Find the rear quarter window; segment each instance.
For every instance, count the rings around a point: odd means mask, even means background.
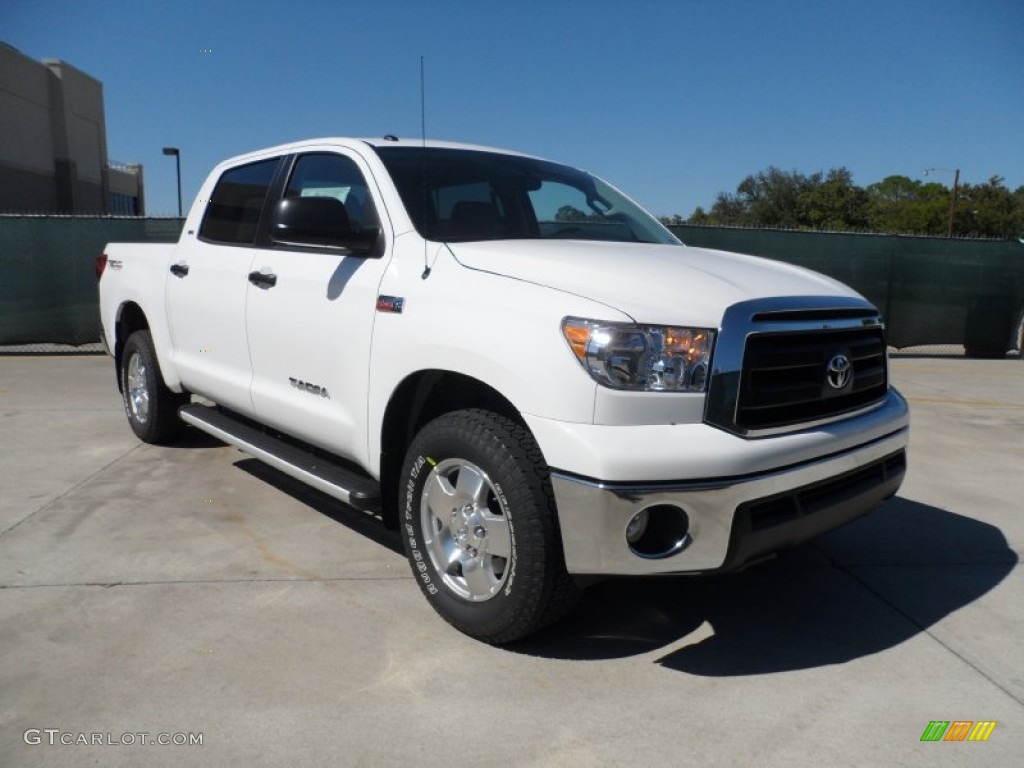
[[[250,245],[255,242],[259,221],[279,160],[275,158],[226,170],[217,183],[210,201],[207,206],[198,237],[211,241],[224,243]]]

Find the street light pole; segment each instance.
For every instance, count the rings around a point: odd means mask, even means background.
[[[953,228],[958,192],[960,169],[929,168],[924,170],[923,175],[928,176],[929,172],[936,171],[952,172],[955,174],[950,204],[948,222],[947,237],[952,238],[953,234]]]
[[[163,154],[169,156],[174,155],[176,160],[177,184],[178,210],[178,218],[182,217],[181,175],[180,170],[180,149],[173,147],[163,147]]]

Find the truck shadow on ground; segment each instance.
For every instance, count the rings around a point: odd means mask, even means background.
[[[174,435],[171,439],[161,444],[164,448],[185,449],[216,448],[224,447],[226,443],[206,433],[194,428],[186,428],[179,434]]]
[[[373,541],[383,547],[404,557],[402,543],[397,532],[385,528],[379,515],[359,511],[319,491],[308,486],[254,458],[245,458],[235,462],[234,466],[270,485],[328,518]]]
[[[898,497],[866,518],[745,572],[719,576],[608,580],[588,590],[574,614],[557,625],[510,648],[518,652],[548,658],[583,660],[620,658],[665,650],[656,660],[661,666],[695,675],[724,676],[763,674],[843,663],[896,646],[990,591],[1012,571],[1018,559],[1000,530],[990,524]]]
[[[609,579],[586,590],[577,609],[569,617],[535,636],[506,647],[511,652],[553,659],[604,660],[652,654],[663,667],[691,674],[717,677],[761,674],[838,664],[893,648],[994,589],[1016,566],[1018,559],[997,527],[959,514],[898,497],[866,517],[770,561],[739,573],[714,576]],[[390,551],[403,554],[398,532],[385,530],[379,517],[358,511],[299,482],[257,460],[244,457],[235,466]]]

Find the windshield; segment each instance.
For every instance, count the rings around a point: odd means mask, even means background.
[[[605,182],[579,170],[537,159],[483,151],[420,147],[379,147],[375,148],[391,176],[417,231],[428,240],[448,242],[515,239],[564,239],[673,244],[680,244],[660,223]]]

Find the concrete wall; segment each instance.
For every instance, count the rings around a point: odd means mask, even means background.
[[[0,210],[21,210],[50,211],[57,210],[57,192],[55,182],[55,152],[51,127],[50,84],[51,73],[45,66],[0,43]]]
[[[102,82],[65,62],[49,59],[39,62],[0,42],[0,212],[104,214],[110,212],[110,187]],[[142,198],[140,174],[118,179],[118,193]]]

